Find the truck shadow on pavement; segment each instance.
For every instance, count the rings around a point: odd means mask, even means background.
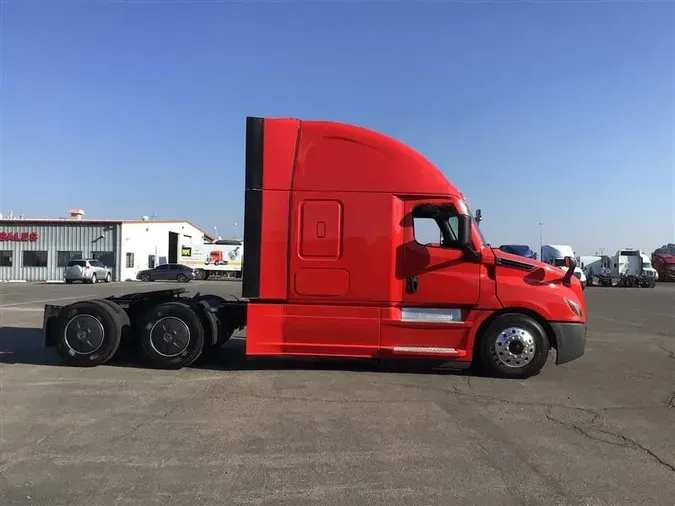
[[[403,360],[378,360],[289,357],[245,357],[245,339],[235,336],[225,345],[208,349],[202,355],[190,368],[220,371],[287,370],[331,370],[355,372],[371,372],[419,374],[440,374],[484,376],[478,368],[460,370],[455,368],[443,367],[441,363],[431,363],[427,361]],[[17,364],[66,367],[54,349],[43,347],[42,328],[0,327],[0,364]],[[123,343],[118,352],[106,366],[148,369],[140,361],[129,343]]]
[[[61,365],[60,357],[51,349],[43,347],[42,338],[42,330],[35,328],[11,327],[2,326],[0,329],[0,363],[5,364],[51,365]]]

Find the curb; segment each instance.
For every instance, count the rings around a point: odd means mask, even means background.
[[[9,283],[26,283],[26,280],[1,280],[0,282]]]

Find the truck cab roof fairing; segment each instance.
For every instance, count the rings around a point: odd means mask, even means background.
[[[356,191],[399,194],[415,194],[460,195],[458,191],[434,165],[419,153],[397,140],[377,132],[356,126],[334,122],[302,121],[300,127],[300,136],[293,179],[293,190]]]
[[[452,185],[441,171],[421,154],[396,139],[362,127],[332,121],[311,121],[281,118],[267,119],[252,118],[248,121],[264,121],[264,148],[267,155],[261,168],[264,190],[335,191],[358,191],[399,194],[454,195],[461,197],[459,190]]]

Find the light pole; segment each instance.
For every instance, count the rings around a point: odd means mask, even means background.
[[[539,252],[540,258],[539,257],[540,262],[542,260],[543,240],[543,227],[544,223],[540,221],[538,224],[540,228],[540,254]]]

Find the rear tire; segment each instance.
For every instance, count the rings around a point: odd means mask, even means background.
[[[96,274],[92,274],[92,276],[90,282],[92,284],[96,284],[97,282],[97,278]]]
[[[204,329],[200,318],[189,305],[179,302],[166,302],[151,309],[145,316],[141,318],[138,335],[140,349],[147,360],[152,366],[165,369],[177,369],[188,366],[198,359],[204,348]]]
[[[101,301],[94,300],[77,302],[65,307],[58,316],[53,330],[55,347],[59,354],[68,365],[84,367],[91,367],[103,364],[112,358],[119,348],[121,337],[121,325],[118,318],[113,309]]]
[[[110,308],[116,314],[119,324],[121,328],[125,326],[130,324],[129,318],[123,308],[114,302],[108,299],[93,299],[97,302],[104,304]]]
[[[499,316],[490,324],[481,337],[480,353],[483,365],[491,375],[507,378],[523,379],[537,375],[545,365],[549,355],[550,349],[549,341],[545,331],[537,321],[526,315],[515,313],[507,313]]]

